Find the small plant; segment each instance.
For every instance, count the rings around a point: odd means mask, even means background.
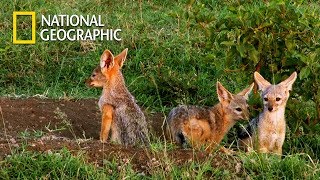
[[[58,106],[54,112],[54,114],[56,114],[55,118],[61,120],[62,120],[62,127],[68,128],[69,130],[72,134],[75,139],[77,139],[77,138],[73,129],[72,124],[68,118],[67,114],[61,111],[59,107]],[[61,129],[60,127],[59,129]]]
[[[41,136],[42,138],[45,134],[46,133],[40,130],[31,130],[31,131],[27,129],[24,131],[19,133],[19,137],[26,140],[29,139],[41,138]]]

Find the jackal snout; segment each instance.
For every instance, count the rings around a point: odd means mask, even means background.
[[[231,116],[233,116],[233,119],[246,120],[250,119],[249,118],[249,114],[248,105],[246,102],[246,98],[242,97],[239,97],[235,96],[233,100],[230,103],[229,107],[227,107],[226,112]]]
[[[280,85],[271,85],[271,87],[264,92],[262,97],[263,99],[264,109],[268,110],[270,112],[277,111],[279,107],[284,107],[288,99],[289,95],[288,91],[284,88],[278,87]]]
[[[106,82],[106,77],[102,74],[101,69],[100,65],[99,67],[98,65],[93,71],[91,75],[87,80],[86,78],[85,84],[90,87],[103,87]]]
[[[268,96],[270,97],[268,98],[263,98],[265,109],[268,109],[269,112],[276,111],[277,111],[279,106],[281,106],[282,102],[281,103],[279,99],[282,99],[278,97],[277,97],[275,101],[275,98],[273,98],[277,96]]]
[[[249,112],[248,107],[246,107],[242,115],[241,119],[244,120],[249,120]]]
[[[266,109],[270,112],[275,111],[277,110],[279,105],[271,98],[264,98],[265,109]]]
[[[227,113],[234,119],[249,120],[249,110],[247,102],[249,93],[250,93],[252,89],[254,84],[252,83],[250,86],[239,93],[235,95],[233,95],[230,101],[230,103],[226,110]]]

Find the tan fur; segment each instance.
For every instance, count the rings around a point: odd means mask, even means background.
[[[168,116],[167,122],[168,130],[171,135],[173,140],[182,146],[187,140],[193,147],[198,148],[205,145],[207,151],[212,151],[221,141],[225,135],[235,123],[238,119],[248,119],[249,115],[248,106],[246,100],[248,99],[248,95],[251,91],[253,87],[253,84],[236,95],[232,94],[227,90],[217,81],[217,91],[218,97],[220,102],[213,107],[206,107],[190,106],[182,105],[172,109]]]
[[[259,116],[251,121],[247,130],[249,134],[248,136],[240,140],[240,144],[245,146],[247,151],[251,151],[254,149],[258,150],[258,152],[267,153],[275,153],[281,155],[282,153],[282,146],[284,142],[285,138],[286,123],[285,120],[285,109],[287,101],[289,97],[289,92],[292,88],[292,85],[296,79],[297,73],[295,72],[286,80],[276,85],[272,85],[267,81],[257,72],[254,73],[254,78],[259,88],[262,92],[261,95],[263,102],[264,107],[263,112],[259,114]]]
[[[89,86],[98,87],[104,87],[98,104],[102,113],[102,120],[100,136],[100,140],[103,142],[107,141],[110,129],[111,129],[111,140],[124,145],[149,145],[148,132],[147,126],[144,114],[136,103],[136,101],[127,88],[125,84],[121,69],[126,58],[127,53],[127,49],[126,49],[114,58],[113,54],[109,50],[105,50],[100,59],[100,66],[95,68],[90,78],[86,82]]]
[[[112,106],[107,104],[102,106],[102,118],[101,127],[100,138],[101,142],[106,142],[109,132],[110,131],[113,118],[113,112],[114,110]]]

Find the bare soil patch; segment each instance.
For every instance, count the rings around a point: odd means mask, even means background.
[[[213,157],[212,163],[214,167],[228,169],[234,172],[238,172],[240,170],[235,168],[238,161],[235,157],[223,155],[218,153],[211,155],[201,151],[195,151],[191,149],[180,149],[178,148],[164,152],[153,152],[145,148],[123,147],[124,146],[109,143],[103,144],[99,142],[100,120],[100,113],[97,106],[97,100],[93,99],[69,100],[57,100],[32,98],[22,99],[0,98],[1,115],[0,132],[0,160],[2,160],[7,156],[19,150],[23,143],[28,150],[46,153],[50,153],[65,148],[74,153],[83,152],[86,156],[89,162],[99,166],[103,165],[104,160],[110,160],[116,158],[120,164],[129,160],[136,170],[146,172],[153,166],[163,166],[165,169],[165,159],[169,159],[178,165],[195,161],[204,162],[209,156]],[[163,136],[162,126],[163,122],[163,117],[161,113],[149,113],[145,112],[151,133],[155,136]]]

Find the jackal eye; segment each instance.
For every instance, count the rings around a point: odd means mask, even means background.
[[[92,77],[95,77],[96,75],[97,74],[92,74]]]
[[[236,108],[237,111],[241,112],[243,110],[240,108]]]
[[[268,98],[264,98],[264,101],[268,101]]]
[[[277,97],[276,100],[276,101],[280,101],[281,98]]]

